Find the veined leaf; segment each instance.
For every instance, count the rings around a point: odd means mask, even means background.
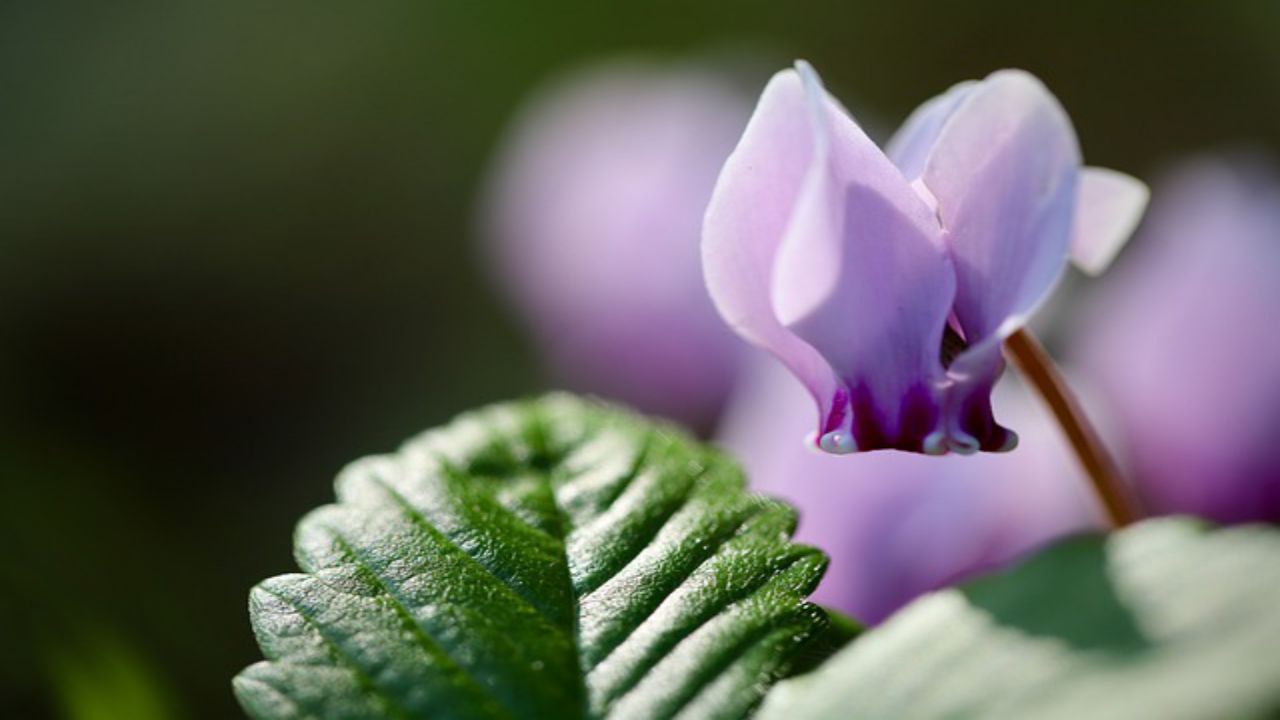
[[[1081,536],[1059,543],[1009,571],[922,598],[841,651],[816,672],[777,684],[758,714],[762,720],[916,718],[1116,719],[1177,718],[1181,720],[1280,717],[1280,531],[1265,525],[1213,530],[1191,519],[1151,520],[1107,537]]]
[[[338,503],[313,511],[298,526],[294,550],[303,573],[270,578],[251,591],[250,615],[266,660],[247,668],[233,682],[242,706],[256,718],[741,718],[753,709],[772,682],[816,658],[830,624],[822,610],[804,601],[827,563],[820,551],[790,543],[796,516],[787,506],[746,493],[736,466],[675,430],[594,402],[557,395],[478,411],[410,441],[396,454],[359,460],[337,478]]]

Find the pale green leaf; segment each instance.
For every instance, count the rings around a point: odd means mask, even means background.
[[[1146,522],[1109,536],[1082,536],[1061,542],[1009,571],[924,597],[844,649],[814,673],[777,684],[758,715],[762,720],[807,719],[1007,718],[1144,720],[1148,718],[1200,720],[1280,717],[1280,531],[1266,525],[1214,530],[1189,519],[1164,519]]]

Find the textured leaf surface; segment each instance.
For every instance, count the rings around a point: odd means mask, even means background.
[[[1124,718],[1235,719],[1280,717],[1280,531],[1263,525],[1214,530],[1187,519],[1163,519],[1140,524],[1108,538],[1089,536],[1068,539],[1008,572],[922,598],[836,655],[816,672],[777,684],[757,716],[765,720],[859,718]]]
[[[359,460],[339,474],[336,504],[317,509],[300,523],[294,542],[301,573],[270,578],[251,591],[250,614],[265,660],[246,669],[233,682],[243,708],[257,718],[462,718],[743,717],[754,708],[770,683],[819,653],[829,622],[822,610],[803,601],[827,562],[817,550],[791,543],[795,514],[783,504],[749,495],[734,464],[675,431],[600,404],[559,395],[477,411],[410,441],[396,454]]]

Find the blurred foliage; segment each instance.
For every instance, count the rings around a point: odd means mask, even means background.
[[[99,631],[76,645],[50,651],[48,668],[63,715],[71,720],[168,720],[177,716],[167,689],[155,671],[122,641]]]
[[[257,579],[289,568],[287,535],[298,515],[331,496],[329,479],[346,459],[393,447],[403,436],[478,403],[537,390],[541,376],[522,335],[490,293],[472,246],[473,202],[489,153],[511,112],[538,82],[579,62],[620,53],[696,53],[751,60],[744,80],[753,87],[794,55],[812,59],[835,91],[891,121],[956,80],[1012,64],[1039,73],[1069,107],[1091,161],[1143,174],[1177,153],[1237,143],[1280,144],[1280,6],[1267,2],[889,3],[619,2],[209,3],[84,2],[6,3],[0,8],[0,287],[0,539],[10,549],[0,567],[6,648],[35,646],[86,622],[114,628],[170,675],[184,707],[200,718],[235,714],[227,679],[257,654],[245,621],[246,590]],[[52,713],[45,676],[13,650],[0,663],[0,703],[21,718]]]

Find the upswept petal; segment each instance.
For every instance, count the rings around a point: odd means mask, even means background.
[[[775,312],[771,289],[775,257],[785,235],[814,153],[814,140],[802,80],[796,71],[788,69],[775,74],[767,85],[737,147],[728,158],[718,180],[704,218],[702,249],[703,268],[708,290],[721,316],[741,337],[773,354],[797,376],[818,404],[822,418],[830,416],[839,382],[826,360],[815,349],[783,325]]]
[[[920,451],[941,420],[940,386],[945,377],[938,353],[956,285],[935,216],[891,161],[824,90],[816,73],[805,63],[796,64],[804,83],[813,137],[811,162],[777,256],[773,280],[773,305],[781,322],[823,355],[842,382],[830,412],[822,417],[820,444],[826,450],[840,452],[886,448]]]
[[[908,180],[913,181],[922,175],[926,163],[945,122],[978,85],[978,81],[969,80],[955,84],[945,92],[926,101],[912,113],[885,146],[885,152]]]
[[[1149,188],[1141,180],[1120,172],[1100,167],[1084,167],[1080,173],[1078,196],[1071,241],[1071,258],[1075,265],[1088,274],[1096,276],[1104,272],[1132,234],[1144,212],[1150,196]]]
[[[1007,335],[1017,328],[1048,292],[1064,267],[1076,195],[1076,183],[1080,157],[1073,129],[1062,107],[1041,83],[1026,72],[1007,70],[992,74],[969,95],[941,129],[922,178],[938,204],[938,212],[958,278],[955,311],[970,344],[994,335]]]
[[[1070,121],[1056,99],[1036,78],[1022,71],[996,71],[968,93],[942,125],[924,168],[922,183],[933,196],[958,280],[953,314],[968,346],[948,369],[951,384],[945,404],[948,445],[957,451],[1007,449],[1015,440],[991,415],[989,393],[1004,367],[999,344],[1019,329],[1051,289],[1065,266],[1076,199],[1080,154]]]

